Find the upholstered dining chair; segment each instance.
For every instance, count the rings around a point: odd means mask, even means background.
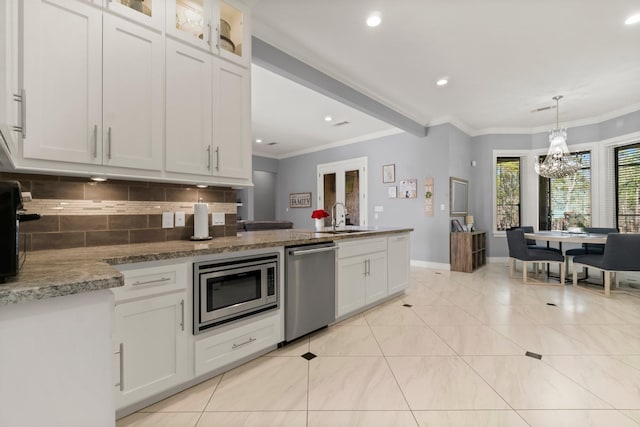
[[[604,292],[605,296],[610,296],[612,275],[617,272],[626,271],[640,271],[640,238],[640,234],[628,234],[610,233],[607,237],[606,245],[602,254],[587,254],[575,256],[573,261],[574,265],[573,274],[573,286],[577,288],[577,279],[578,281],[576,266],[583,266],[597,269],[603,271],[604,275]]]
[[[547,248],[541,249],[530,249],[527,244],[524,235],[524,231],[521,229],[506,230],[509,256],[510,277],[513,277],[515,264],[515,260],[520,260],[523,264],[523,282],[527,283],[527,262],[538,263],[558,263],[560,270],[560,285],[564,286],[565,279],[564,256],[560,253],[556,251],[547,250]]]
[[[537,242],[533,239],[526,239],[526,242],[529,249],[533,249],[548,250],[556,252],[562,254],[562,250],[561,252],[558,248],[549,247],[545,246],[537,245]],[[519,227],[516,228],[522,229],[525,233],[534,233],[534,227],[532,226],[523,226]]]
[[[581,247],[572,249],[565,251],[566,263],[566,271],[569,272],[569,257],[574,257],[579,255],[594,254],[598,254],[602,255],[604,253],[605,245],[603,244],[583,243]],[[585,227],[583,231],[593,234],[606,234],[617,233],[620,231],[616,228],[590,227]],[[585,279],[588,278],[588,269],[584,268]]]

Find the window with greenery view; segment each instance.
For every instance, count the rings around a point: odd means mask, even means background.
[[[620,232],[631,232],[636,233],[640,232],[640,142],[632,145],[619,147],[615,148],[616,216],[617,226]]]
[[[574,153],[581,157],[582,168],[574,175],[563,178],[545,178],[540,175],[539,188],[539,230],[566,230],[572,227],[591,227],[591,152]]]
[[[498,157],[496,161],[496,226],[499,231],[506,230],[515,227],[520,227],[521,223],[521,196],[520,157]]]

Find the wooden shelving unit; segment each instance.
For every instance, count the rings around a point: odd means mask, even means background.
[[[454,232],[450,233],[450,257],[451,271],[467,272],[469,273],[486,264],[486,232],[479,231],[473,232]]]

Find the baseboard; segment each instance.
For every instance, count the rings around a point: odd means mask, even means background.
[[[487,257],[487,263],[506,263],[509,261],[509,257]]]
[[[416,267],[421,267],[425,268],[450,271],[450,264],[446,263],[439,263],[426,261],[416,260],[411,260],[409,265]]]

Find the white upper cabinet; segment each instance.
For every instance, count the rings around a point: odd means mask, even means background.
[[[211,152],[212,148],[213,94],[212,89],[213,77],[213,59],[212,55],[179,42],[167,39],[166,60],[166,171],[204,175],[210,175],[212,170]]]
[[[213,174],[222,177],[250,179],[251,169],[251,144],[250,125],[251,117],[250,94],[250,71],[214,57],[214,82],[213,91],[214,95],[213,126]]]
[[[160,170],[162,165],[164,83],[163,38],[157,33],[111,15],[104,14],[104,42],[103,109],[103,163],[107,165],[154,170]]]
[[[136,22],[153,28],[160,31],[163,27],[163,17],[165,0],[104,0],[104,6],[107,10]]]
[[[102,14],[100,10],[87,4],[60,0],[35,0],[24,2],[24,68],[23,87],[26,93],[26,119],[28,127],[23,147],[23,157],[28,158],[84,163],[101,163],[102,159],[99,145],[102,117]]]
[[[166,30],[169,35],[198,47],[212,52],[226,59],[248,67],[251,61],[250,40],[250,29],[248,8],[242,3],[231,0],[168,0],[166,12]]]

